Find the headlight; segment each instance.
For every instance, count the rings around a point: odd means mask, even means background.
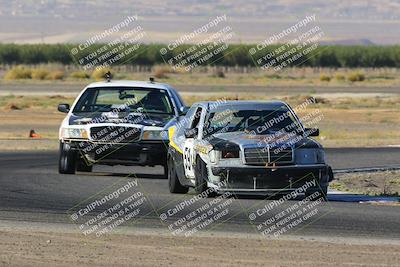
[[[298,164],[321,164],[325,163],[325,154],[323,150],[324,149],[312,148],[300,148],[295,151],[295,156],[297,165]]]
[[[142,139],[145,140],[168,140],[168,135],[166,131],[152,130],[148,130],[143,132],[143,136]]]
[[[63,128],[62,131],[62,138],[82,139],[88,139],[88,134],[86,130],[85,129],[71,128]]]
[[[218,163],[219,160],[221,156],[221,152],[216,150],[212,150],[208,153],[211,164],[212,163]]]

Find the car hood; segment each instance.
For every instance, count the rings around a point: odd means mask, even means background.
[[[129,123],[142,125],[147,126],[151,126],[164,127],[172,118],[173,120],[173,115],[167,114],[155,114],[133,113],[128,114],[124,113],[119,113],[104,112],[100,113],[74,113],[70,115],[69,121],[69,125],[81,125],[90,124],[113,123]]]
[[[305,148],[320,148],[321,146],[318,142],[308,137],[304,137],[298,134],[292,134],[286,133],[280,134],[256,135],[244,132],[231,132],[227,133],[222,133],[214,134],[209,140],[210,144],[216,149],[220,149],[235,148],[239,146],[248,147],[262,147],[266,146],[275,147],[279,147],[284,145],[289,147],[298,148],[300,147]]]

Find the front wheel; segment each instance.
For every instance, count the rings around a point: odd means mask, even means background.
[[[182,185],[179,180],[178,176],[177,176],[173,160],[174,159],[170,158],[168,160],[168,169],[167,167],[169,189],[170,193],[178,193],[183,194],[188,192],[189,188]]]
[[[76,163],[77,161],[76,156],[76,152],[72,150],[70,146],[67,144],[60,142],[59,157],[59,173],[62,174],[75,174],[76,168]]]
[[[204,192],[208,189],[207,182],[207,168],[205,163],[199,156],[196,158],[195,173],[195,190],[197,194],[200,194]]]

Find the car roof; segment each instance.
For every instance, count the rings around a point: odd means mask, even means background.
[[[100,82],[96,82],[89,84],[86,88],[107,87],[132,87],[151,88],[158,89],[171,90],[175,91],[170,85],[166,84],[153,82],[145,81],[122,80],[111,80],[110,82],[104,81]]]
[[[201,106],[210,108],[212,110],[217,110],[232,109],[232,108],[236,109],[240,109],[247,110],[245,109],[253,110],[257,109],[276,108],[280,108],[283,106],[287,107],[287,104],[285,102],[276,100],[268,101],[231,101],[220,100],[216,101],[207,101],[197,102],[192,105],[201,105]]]

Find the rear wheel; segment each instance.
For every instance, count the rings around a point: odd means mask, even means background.
[[[70,145],[60,142],[59,157],[59,173],[62,174],[74,174],[76,170],[76,163],[77,161],[76,152],[71,149]]]
[[[168,177],[169,191],[172,193],[181,193],[179,194],[187,193],[189,189],[188,187],[183,186],[180,182],[176,173],[176,171],[173,159],[169,157],[168,161],[168,165],[167,169]]]

